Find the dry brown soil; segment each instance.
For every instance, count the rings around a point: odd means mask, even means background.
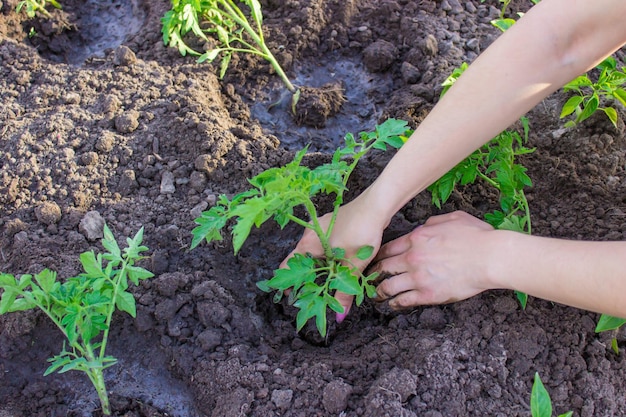
[[[267,40],[297,84],[318,87],[330,83],[342,85],[346,99],[338,114],[311,127],[296,125],[284,105],[269,108],[285,91],[267,63],[250,56],[235,57],[225,78],[219,81],[211,64],[200,65],[162,45],[159,22],[170,2],[60,0],[64,7],[51,21],[14,14],[17,0],[0,1],[0,270],[12,274],[33,273],[47,267],[69,277],[80,272],[78,254],[102,247],[91,226],[103,218],[121,241],[144,225],[150,258],[144,265],[157,275],[133,291],[138,303],[138,319],[116,315],[110,352],[121,361],[105,374],[117,416],[528,416],[533,374],[539,371],[559,413],[572,409],[576,416],[626,416],[626,334],[594,334],[598,315],[535,299],[522,311],[511,292],[493,291],[462,302],[392,314],[366,303],[335,329],[327,347],[310,344],[296,333],[293,320],[254,285],[267,278],[300,237],[299,227],[262,226],[235,257],[228,241],[188,251],[194,216],[212,204],[220,193],[231,195],[246,189],[246,177],[290,161],[295,150],[311,143],[311,166],[326,161],[345,133],[364,131],[390,116],[407,120],[415,128],[436,102],[442,80],[463,61],[471,61],[500,34],[488,22],[498,15],[497,1],[420,0],[263,0]],[[626,141],[622,122],[617,130],[601,115],[574,129],[564,130],[558,116],[566,96],[559,92],[530,112],[530,144],[538,150],[523,160],[535,185],[528,191],[535,234],[573,239],[622,240],[626,233]],[[27,312],[0,317],[0,416],[98,416],[97,396],[84,375],[72,372],[43,377],[47,359],[61,350],[62,338],[41,313]],[[464,209],[479,217],[497,205],[495,192],[475,185],[455,194],[442,211]],[[406,206],[393,220],[387,238],[403,234],[436,213],[425,192]],[[352,195],[368,185],[391,157],[376,153],[358,169],[351,187]],[[616,356],[609,344],[616,335],[621,352]],[[511,10],[528,7],[520,0]]]

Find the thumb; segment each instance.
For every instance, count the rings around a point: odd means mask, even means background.
[[[336,313],[336,319],[337,323],[342,323],[345,318],[348,314],[351,308],[354,296],[346,294],[342,292],[337,291],[334,296],[340,303],[344,309],[343,313]]]

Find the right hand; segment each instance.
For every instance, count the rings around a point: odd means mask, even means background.
[[[378,251],[381,245],[383,231],[387,227],[389,220],[381,216],[377,216],[365,197],[361,195],[351,202],[340,207],[330,239],[331,246],[345,249],[347,258],[352,258],[352,262],[362,271],[367,267],[373,257]],[[305,229],[302,237],[292,252],[280,263],[280,268],[287,268],[287,261],[296,253],[304,254],[309,253],[315,257],[324,258],[323,250],[316,234],[310,229]],[[336,318],[338,322],[342,321],[350,310],[354,297],[337,291],[335,296],[344,308],[344,313],[338,313]],[[357,251],[364,245],[372,246],[374,250],[371,258],[366,260],[359,260],[356,256]],[[333,213],[329,213],[319,218],[319,222],[323,230],[327,230]]]

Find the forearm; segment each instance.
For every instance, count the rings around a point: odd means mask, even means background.
[[[618,317],[626,317],[626,269],[624,265],[626,258],[626,242],[586,242],[547,238],[506,231],[495,231],[496,238],[492,241],[490,253],[491,259],[486,261],[491,267],[488,273],[488,288],[496,288],[517,290],[533,296],[595,312],[603,313]]]
[[[389,218],[407,202],[472,152],[506,128],[547,96],[569,81],[595,65],[626,41],[626,33],[620,20],[611,21],[612,17],[603,15],[610,8],[623,18],[626,12],[625,1],[611,0],[544,0],[490,46],[468,69],[435,107],[373,185],[365,193],[369,207],[375,207],[378,213]]]

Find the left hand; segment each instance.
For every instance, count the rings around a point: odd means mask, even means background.
[[[377,301],[389,300],[390,308],[401,309],[423,305],[450,303],[471,297],[490,288],[488,276],[491,261],[496,261],[489,248],[494,229],[488,224],[464,212],[456,212],[432,217],[413,231],[382,246],[371,270],[393,275],[380,283],[377,289]]]

